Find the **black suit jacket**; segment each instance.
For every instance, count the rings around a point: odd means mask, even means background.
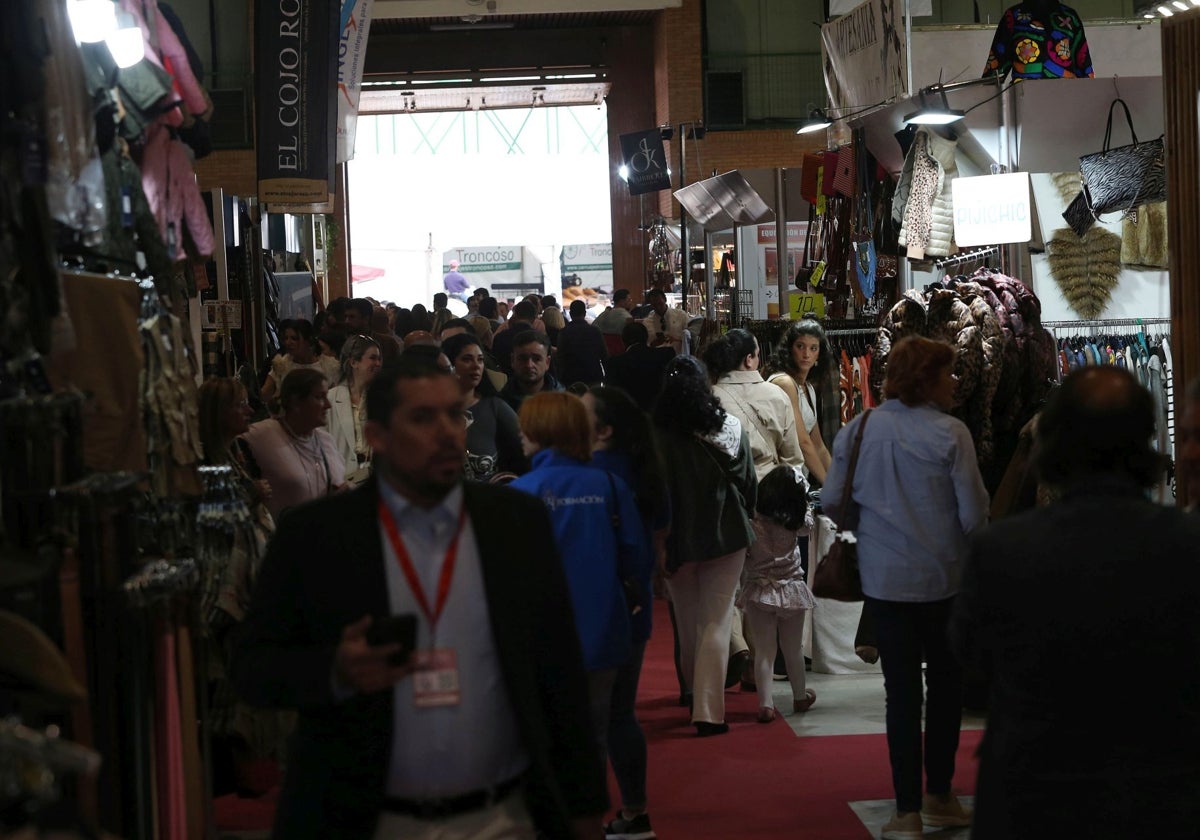
[[[637,344],[629,347],[624,353],[610,358],[606,364],[605,385],[619,387],[626,391],[645,412],[651,411],[661,388],[665,369],[676,354],[672,347],[651,348],[644,344]]]
[[[582,382],[590,386],[601,382],[605,374],[604,362],[608,357],[607,346],[599,329],[585,321],[573,320],[560,331],[556,344],[555,361],[559,379],[567,388],[576,382]]]
[[[1156,821],[1186,809],[1186,836],[1194,836],[1200,821],[1199,789],[1183,801],[1167,801],[1171,787],[1182,780],[1200,781],[1200,592],[1200,519],[1150,502],[1133,484],[1106,479],[1072,489],[1053,505],[1001,520],[975,536],[951,622],[952,641],[963,663],[990,681],[989,720],[981,747],[973,839],[1063,836],[1049,827],[1058,815],[1068,822],[1070,836],[1115,838],[1180,836]]]
[[[393,742],[392,690],[334,702],[331,682],[334,653],[344,627],[367,614],[386,615],[390,612],[377,513],[379,493],[374,479],[355,490],[304,505],[282,517],[257,581],[250,609],[240,631],[232,672],[240,695],[251,704],[299,709],[299,725],[290,745],[286,778],[276,817],[274,836],[282,838],[370,838],[379,814]],[[532,763],[526,786],[527,803],[540,830],[552,838],[570,837],[570,819],[604,812],[608,806],[605,779],[595,758],[585,674],[567,586],[545,509],[540,500],[506,488],[466,483],[463,497],[476,533],[495,643],[517,721]],[[485,536],[509,533],[518,522],[523,533],[546,536],[522,541],[520,547]]]

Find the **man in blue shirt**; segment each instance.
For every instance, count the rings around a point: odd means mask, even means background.
[[[447,294],[465,303],[471,292],[471,284],[464,275],[458,271],[460,264],[459,260],[453,259],[448,262],[450,270],[444,275],[443,284]]]
[[[585,674],[564,573],[553,539],[526,540],[516,555],[501,541],[482,539],[520,522],[534,534],[550,534],[551,526],[542,502],[508,488],[462,482],[467,427],[464,399],[456,377],[421,360],[405,356],[377,376],[368,390],[365,434],[375,453],[376,477],[349,493],[336,494],[283,515],[263,565],[232,668],[241,697],[252,704],[298,708],[299,715],[273,835],[288,838],[426,838],[455,836],[598,838],[607,801],[603,771],[595,760]],[[371,627],[388,616],[408,616],[417,628],[414,647],[372,639]]]

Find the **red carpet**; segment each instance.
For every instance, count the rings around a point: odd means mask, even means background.
[[[870,836],[847,802],[892,797],[885,735],[796,737],[781,717],[771,724],[756,723],[756,695],[732,690],[725,694],[729,734],[708,738],[696,738],[686,710],[677,705],[678,689],[672,662],[672,636],[665,603],[656,603],[654,636],[648,646],[639,693],[639,714],[649,741],[649,810],[656,833],[665,840],[708,838],[804,838],[808,840],[864,840]],[[982,732],[966,731],[961,738],[955,783],[957,793],[974,793],[976,763],[973,754]],[[615,787],[611,787],[614,804],[619,800]]]
[[[796,737],[782,717],[767,725],[756,723],[756,695],[732,690],[726,693],[727,719],[732,732],[712,738],[696,738],[686,710],[677,705],[678,689],[672,662],[672,636],[665,602],[655,602],[655,632],[647,650],[639,694],[639,714],[649,741],[648,785],[650,813],[656,833],[664,840],[803,838],[807,840],[866,840],[870,835],[846,803],[859,800],[888,799],[892,796],[885,735]],[[268,829],[273,815],[274,795],[256,801],[223,796],[214,803],[219,830]],[[976,762],[972,755],[983,733],[970,730],[962,734],[954,789],[963,794],[974,793]],[[614,784],[610,784],[614,805],[620,801]]]

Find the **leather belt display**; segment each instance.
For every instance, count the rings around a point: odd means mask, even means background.
[[[450,797],[429,799],[413,799],[386,797],[383,804],[383,809],[390,812],[407,815],[424,820],[434,820],[443,819],[487,808],[501,801],[520,786],[524,776],[518,776],[491,787]]]

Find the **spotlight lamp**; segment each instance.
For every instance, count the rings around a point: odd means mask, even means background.
[[[796,135],[814,133],[829,128],[833,123],[822,109],[812,109],[808,118],[802,122],[796,131]]]
[[[920,125],[948,125],[965,118],[965,111],[950,108],[947,101],[945,89],[939,86],[935,90],[940,94],[941,104],[931,106],[926,103],[926,93],[931,92],[935,89],[928,89],[920,91],[921,108],[916,112],[906,115],[904,119],[905,124]]]

